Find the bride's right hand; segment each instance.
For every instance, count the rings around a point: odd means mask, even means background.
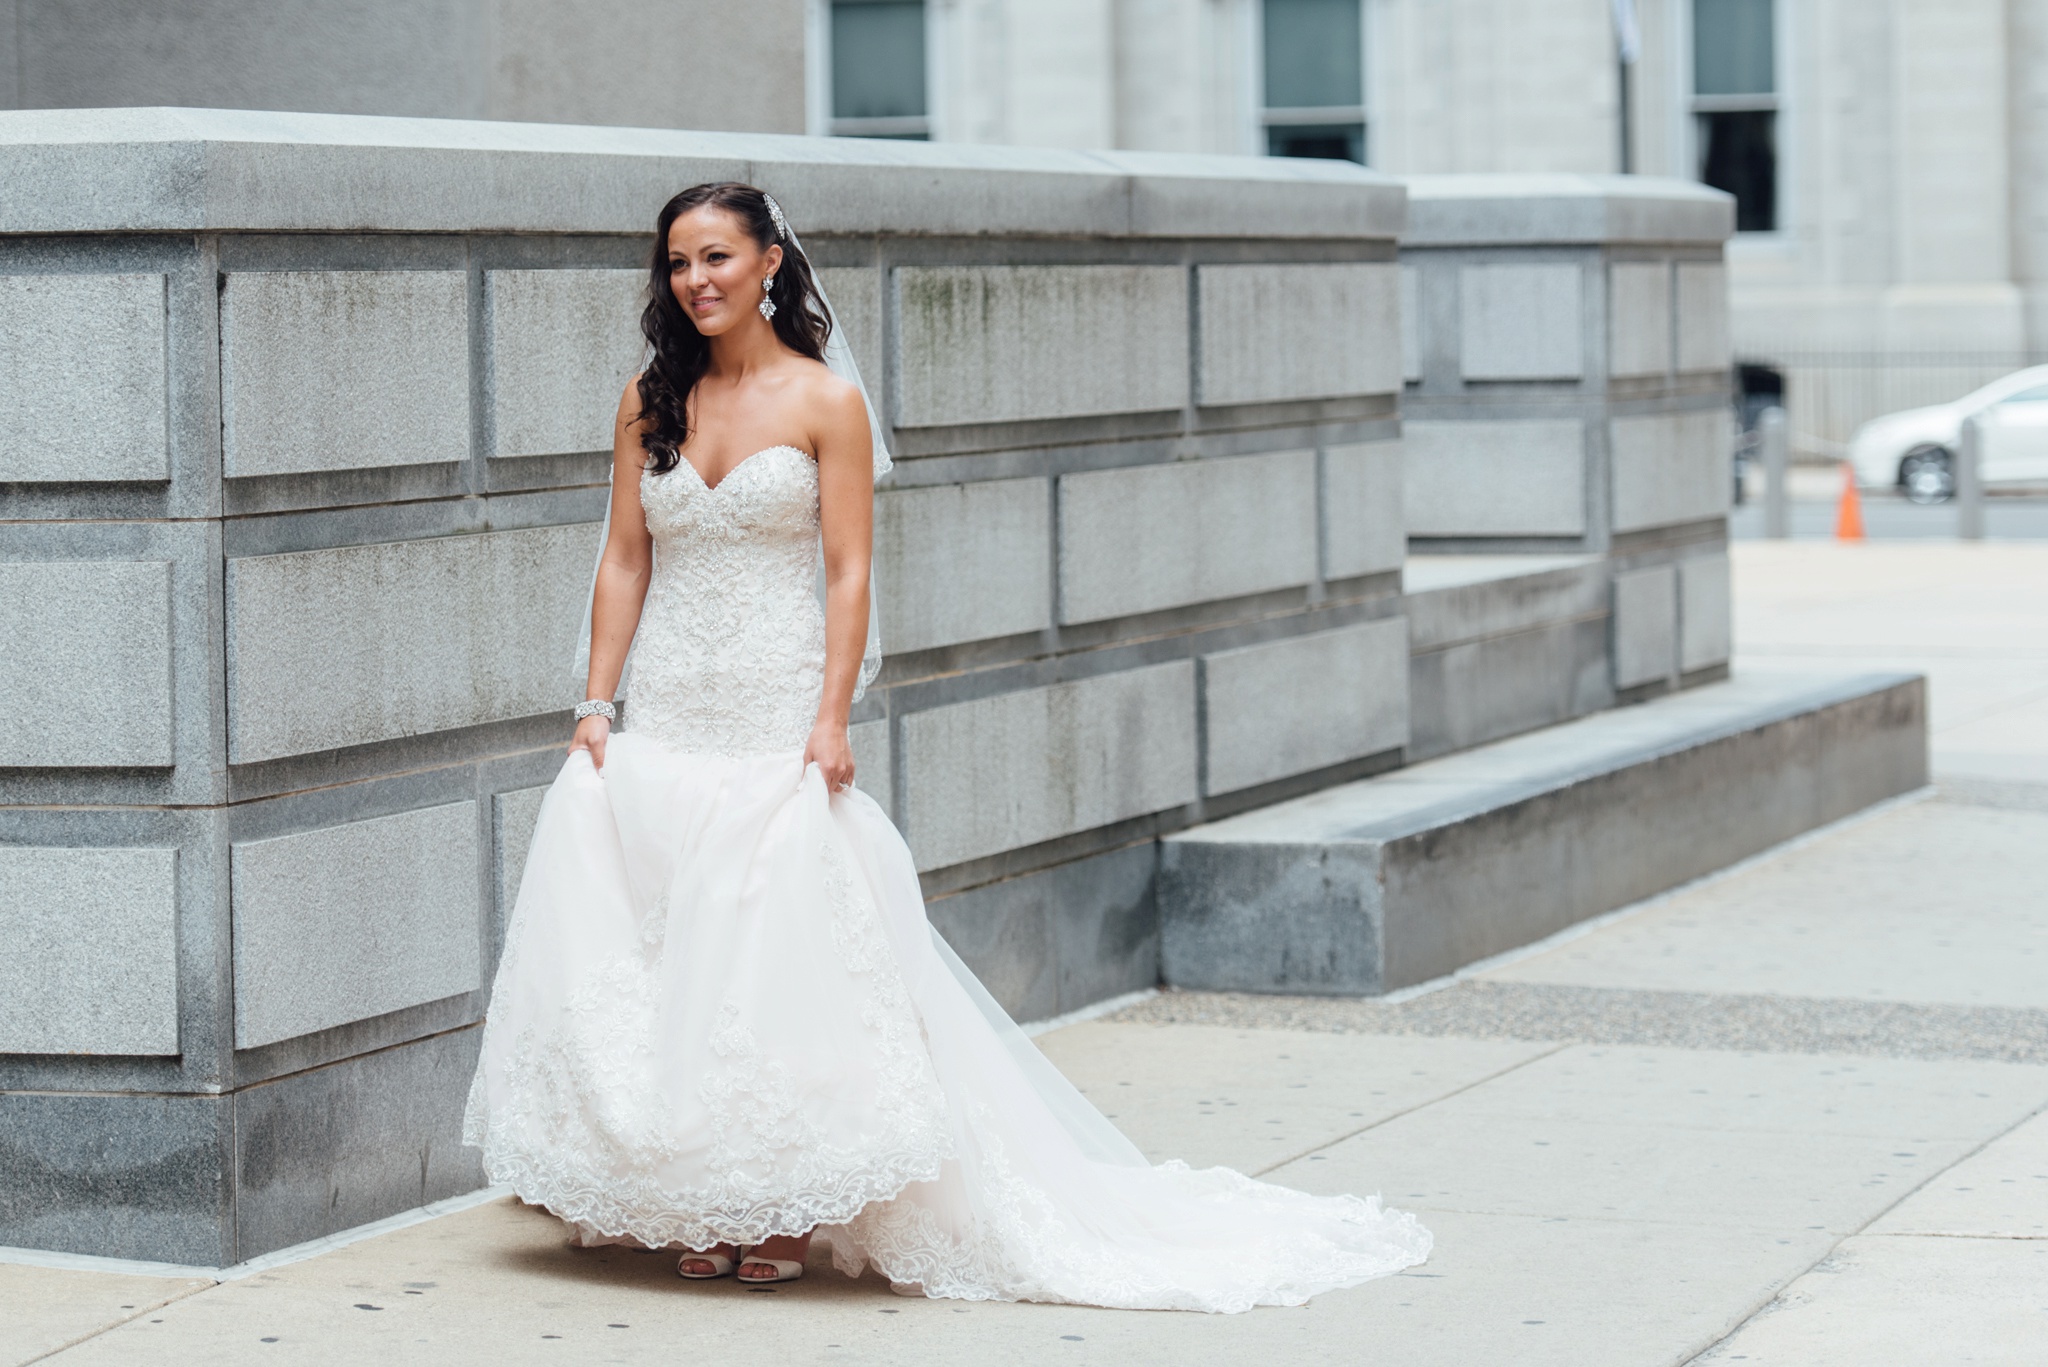
[[[577,724],[569,751],[572,755],[579,750],[589,752],[594,768],[601,770],[605,761],[605,749],[610,730],[609,719],[594,715],[584,718]]]

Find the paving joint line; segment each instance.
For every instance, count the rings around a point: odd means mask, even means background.
[[[1553,1046],[1440,1095],[1390,1113],[1353,1130],[1252,1171],[1247,1175],[1262,1177],[1285,1166],[1403,1117],[1448,1100],[1576,1046],[1579,1041],[1556,1042]]]
[[[157,1302],[143,1307],[110,1323],[101,1325],[44,1352],[22,1360],[19,1367],[31,1367],[34,1363],[44,1362],[157,1311],[186,1299],[217,1288],[223,1283],[216,1280],[203,1285],[191,1287]]]
[[[1739,1322],[1697,1352],[1682,1360],[1684,1367],[1694,1367],[1731,1340],[1745,1328],[1778,1303],[1787,1288],[1836,1254],[1848,1240],[1860,1237],[1892,1237],[1866,1234],[1871,1226],[1944,1175],[1979,1155],[1993,1144],[2009,1136],[2034,1119],[2048,1113],[2048,1102],[2035,1107],[2006,1128],[1992,1135],[1945,1167],[1928,1175],[1922,1182],[1901,1193],[1898,1198],[1875,1213],[1860,1226],[1837,1239],[1824,1254],[1802,1271],[1787,1279],[1753,1307]]]

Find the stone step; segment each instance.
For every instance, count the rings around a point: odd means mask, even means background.
[[[1178,833],[1164,839],[1158,889],[1164,982],[1188,988],[1317,994],[1376,994],[1420,983],[1709,873],[1928,781],[1925,680],[1919,675],[1775,673],[1744,669],[1730,680],[1532,732]]]

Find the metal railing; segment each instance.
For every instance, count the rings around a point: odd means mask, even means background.
[[[1870,419],[1905,409],[1949,402],[2016,370],[2048,363],[2048,353],[2029,351],[1779,351],[1765,347],[1741,347],[1737,362],[1772,369],[1784,378],[1783,404],[1790,420],[1794,455],[1836,457],[1857,427]]]

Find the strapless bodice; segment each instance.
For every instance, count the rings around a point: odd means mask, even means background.
[[[640,495],[654,550],[655,566],[633,650],[626,728],[682,752],[736,756],[802,749],[814,724],[823,684],[824,620],[816,589],[819,566],[818,474],[815,462],[797,447],[775,446],[754,454],[733,468],[716,486],[708,486],[686,460],[664,474],[643,474]]]

